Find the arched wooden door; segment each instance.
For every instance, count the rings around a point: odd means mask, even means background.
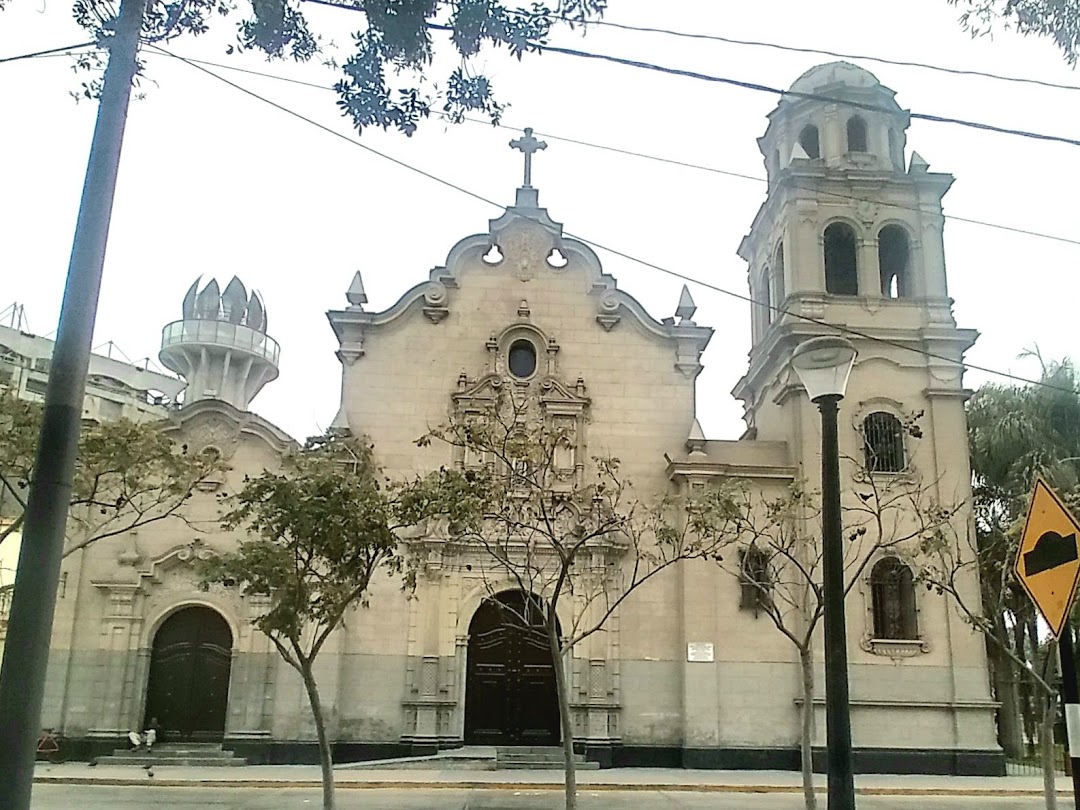
[[[484,745],[557,745],[560,740],[560,726],[553,660],[540,617],[534,608],[530,617],[530,626],[526,627],[519,617],[527,615],[525,593],[506,592],[483,602],[470,623],[468,651],[465,718],[465,743]]]
[[[163,741],[219,741],[224,735],[231,664],[232,638],[231,630],[222,616],[210,608],[193,606],[177,611],[162,624],[154,637],[149,674],[145,718],[145,724],[156,719]]]

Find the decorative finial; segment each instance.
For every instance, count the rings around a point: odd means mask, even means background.
[[[364,304],[368,302],[364,288],[360,272],[357,270],[346,293],[346,297],[350,305],[357,308],[362,309]]]
[[[910,158],[908,172],[910,174],[919,174],[927,172],[930,164],[917,152],[913,151]]]
[[[509,141],[510,147],[524,153],[524,187],[531,187],[531,179],[532,155],[536,152],[547,148],[546,142],[534,138],[532,127],[526,127],[523,131],[524,137]]]
[[[682,321],[692,323],[691,319],[695,313],[697,308],[687,286],[684,284],[682,288],[677,308],[675,314]]]
[[[707,455],[705,451],[706,441],[703,431],[696,416],[686,441],[686,446],[691,457],[699,457]]]

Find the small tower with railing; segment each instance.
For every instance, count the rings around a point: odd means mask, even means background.
[[[203,399],[218,399],[244,411],[266,383],[278,377],[279,345],[267,333],[267,317],[264,303],[257,292],[249,292],[235,275],[223,292],[214,279],[199,290],[200,277],[191,287],[183,299],[183,318],[164,327],[159,357],[162,364],[183,377],[188,384],[185,394],[185,405]]]

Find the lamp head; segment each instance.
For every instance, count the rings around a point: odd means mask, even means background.
[[[825,336],[808,340],[798,346],[794,351],[791,362],[810,399],[815,402],[827,397],[842,399],[846,391],[847,384],[857,353],[850,341],[840,336]]]

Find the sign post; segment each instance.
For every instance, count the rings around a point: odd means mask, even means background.
[[[1077,582],[1080,577],[1080,556],[1077,539],[1080,534],[1080,525],[1041,476],[1036,483],[1014,567],[1017,577],[1058,640],[1069,752],[1074,792],[1074,806],[1080,798],[1080,690],[1078,686],[1073,645],[1073,634],[1069,618],[1076,595]]]

